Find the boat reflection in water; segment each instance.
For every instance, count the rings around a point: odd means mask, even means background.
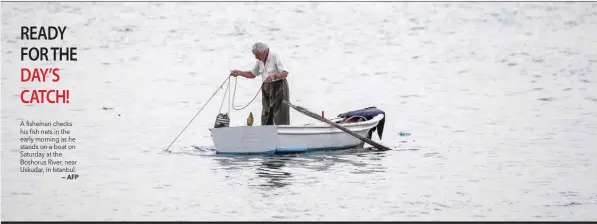
[[[246,184],[268,190],[287,187],[293,184],[314,184],[319,182],[327,175],[331,175],[374,174],[376,173],[385,172],[386,168],[381,163],[388,152],[378,152],[370,150],[370,148],[355,148],[341,151],[336,151],[277,156],[216,156],[212,157],[221,165],[216,170],[226,170],[227,179],[237,184]]]
[[[292,181],[290,179],[292,176],[290,172],[284,171],[284,167],[288,161],[293,159],[290,157],[264,157],[261,163],[257,168],[256,175],[266,181],[263,183],[258,185],[262,187],[281,188],[290,185]]]

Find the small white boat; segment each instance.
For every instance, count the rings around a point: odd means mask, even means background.
[[[317,124],[293,125],[240,126],[234,127],[229,127],[211,128],[210,132],[218,154],[275,154],[298,153],[327,150],[336,150],[362,147],[365,142],[327,123],[322,122]],[[370,107],[361,110],[353,111],[342,114],[335,118],[330,120],[351,131],[363,137],[370,139],[376,129],[381,140],[385,119],[385,113],[374,107]]]

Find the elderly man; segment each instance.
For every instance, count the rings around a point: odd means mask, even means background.
[[[254,78],[257,76],[261,76],[263,81],[262,90],[262,106],[261,125],[286,125],[290,124],[289,106],[282,103],[284,100],[289,101],[289,88],[286,78],[288,74],[286,67],[280,55],[271,51],[267,45],[258,41],[252,47],[252,52],[257,60],[253,68],[249,71],[245,71],[233,70],[231,75],[235,77],[240,76],[247,78]]]

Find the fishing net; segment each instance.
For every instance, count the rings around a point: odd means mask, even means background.
[[[219,113],[216,118],[214,126],[214,128],[229,127],[230,122],[230,118],[228,114],[226,113]]]

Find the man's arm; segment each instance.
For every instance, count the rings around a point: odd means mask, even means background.
[[[282,79],[287,77],[288,76],[288,72],[287,71],[283,71],[279,73],[276,73],[274,76],[275,79]]]
[[[236,76],[240,76],[251,79],[255,78],[259,73],[259,63],[258,60],[250,71],[244,71],[234,70],[232,75],[236,77]]]
[[[257,77],[254,75],[249,71],[243,71],[235,70],[233,71],[232,71],[231,75],[236,77],[237,76],[241,76],[246,78],[250,78],[251,79]]]

